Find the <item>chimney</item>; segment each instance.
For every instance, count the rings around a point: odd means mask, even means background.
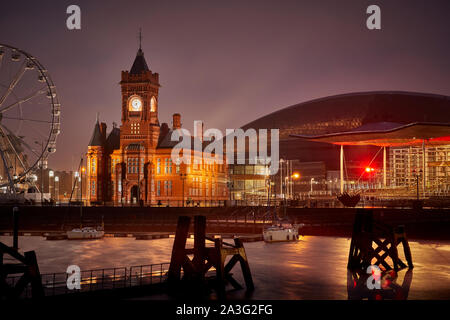
[[[182,128],[181,127],[181,117],[179,113],[175,113],[174,115],[173,113],[173,128],[174,130]]]
[[[167,123],[162,123],[160,129],[160,139],[163,139],[169,132],[169,128]]]

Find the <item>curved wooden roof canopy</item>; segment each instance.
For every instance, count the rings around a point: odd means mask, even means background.
[[[289,136],[316,142],[320,142],[338,145],[344,145],[365,146],[370,145],[383,147],[406,146],[414,146],[422,145],[423,141],[427,146],[434,145],[439,145],[450,144],[450,123],[436,123],[417,122],[409,124],[383,123],[373,123],[345,132],[341,132],[314,136],[300,135],[291,135]]]

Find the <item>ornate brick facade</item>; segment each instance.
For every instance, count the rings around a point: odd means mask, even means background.
[[[114,125],[112,130],[107,136],[105,123],[101,123],[97,120],[87,153],[87,200],[93,203],[131,204],[180,206],[185,205],[217,205],[228,199],[227,178],[228,180],[226,164],[205,163],[201,161],[197,164],[174,164],[171,157],[172,148],[177,144],[170,139],[173,130],[181,128],[181,116],[177,113],[173,115],[173,127],[171,128],[165,123],[160,124],[158,119],[159,81],[159,74],[149,70],[142,51],[140,47],[130,71],[122,71],[120,84],[122,96],[121,111],[121,125],[119,129]],[[192,158],[203,159],[203,154],[191,150]]]

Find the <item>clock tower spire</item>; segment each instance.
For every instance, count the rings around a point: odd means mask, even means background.
[[[145,141],[146,146],[150,148],[156,148],[159,136],[158,103],[159,85],[159,74],[151,71],[148,66],[141,45],[142,36],[140,31],[139,36],[139,48],[130,71],[122,71],[121,76],[122,109],[121,144],[125,145],[139,141]]]

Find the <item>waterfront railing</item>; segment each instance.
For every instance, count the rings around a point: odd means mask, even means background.
[[[75,281],[72,282],[72,275],[68,273],[50,273],[41,275],[45,296],[52,296],[75,293],[126,288],[139,287],[163,283],[167,280],[167,275],[170,263],[162,263],[158,264],[152,264],[127,267],[105,268],[80,271],[80,289],[68,289],[73,286]],[[21,276],[12,276],[5,279],[10,286],[14,286],[19,280]],[[21,298],[31,298],[31,286],[27,286],[23,292]],[[70,283],[68,286],[68,279]]]

